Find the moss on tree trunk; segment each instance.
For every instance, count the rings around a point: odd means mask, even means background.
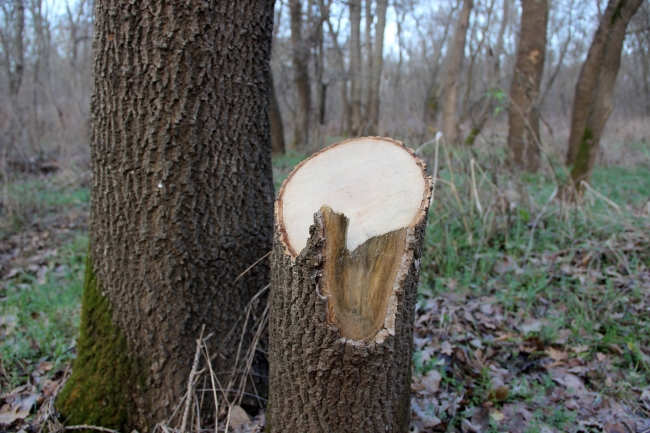
[[[80,333],[78,341],[78,357],[73,366],[73,372],[56,402],[56,407],[69,425],[82,424],[102,426],[124,431],[130,431],[135,427],[143,428],[137,421],[138,415],[134,409],[133,401],[139,390],[144,386],[146,363],[139,360],[130,353],[127,341],[121,330],[113,323],[111,307],[102,293],[93,269],[92,258],[88,255],[86,265]]]

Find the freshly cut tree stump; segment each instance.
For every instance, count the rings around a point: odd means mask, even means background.
[[[414,310],[421,252],[432,185],[423,162],[399,142],[384,138],[370,137],[342,142],[323,150],[300,164],[283,184],[275,204],[275,235],[273,248],[270,335],[270,394],[267,423],[271,432],[407,432],[410,418],[410,389]]]

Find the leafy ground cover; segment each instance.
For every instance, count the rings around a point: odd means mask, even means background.
[[[439,147],[436,189],[422,261],[416,322],[412,398],[412,432],[642,432],[650,428],[650,180],[649,159],[634,167],[600,167],[595,173],[583,203],[569,206],[552,199],[561,172],[551,170],[535,175],[510,174],[500,151],[451,149]],[[69,373],[74,358],[87,239],[86,224],[89,194],[83,178],[59,175],[22,179],[5,188],[5,203],[14,203],[3,215],[0,237],[0,425],[36,430],[43,422],[43,411]],[[274,160],[275,190],[304,155],[291,153]],[[431,168],[435,163],[434,147],[421,149]],[[263,417],[258,417],[247,429],[263,428]]]

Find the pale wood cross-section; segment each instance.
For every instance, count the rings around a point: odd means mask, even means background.
[[[426,173],[424,163],[399,142],[387,138],[369,137],[345,141],[327,148],[298,165],[284,183],[276,201],[274,246],[272,256],[272,277],[269,356],[270,378],[268,417],[269,431],[350,432],[403,432],[408,429],[413,325],[419,265],[433,180]]]
[[[343,142],[332,146],[316,154],[299,165],[285,182],[278,198],[282,211],[279,216],[281,225],[286,231],[286,236],[283,240],[295,257],[305,247],[309,233],[309,228],[313,223],[313,215],[324,205],[330,206],[335,212],[344,214],[350,219],[346,243],[347,250],[352,251],[372,237],[410,226],[422,211],[424,203],[426,177],[422,163],[400,143],[387,139],[368,137]]]

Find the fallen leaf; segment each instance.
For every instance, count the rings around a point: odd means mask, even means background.
[[[456,346],[452,346],[448,341],[443,341],[443,343],[441,345],[441,353],[451,356],[453,354],[453,350],[455,347]]]
[[[568,359],[568,354],[565,352],[561,350],[556,349],[552,347],[548,347],[545,351],[546,354],[557,363],[558,362],[564,361]]]
[[[0,425],[8,426],[19,420],[23,420],[28,417],[39,396],[38,394],[23,394],[19,395],[15,395],[12,404],[6,404],[0,408]]]
[[[246,411],[238,405],[234,405],[231,409],[229,414],[230,424],[233,428],[242,426],[251,422],[250,418]]]
[[[571,351],[574,353],[579,354],[585,352],[586,352],[589,350],[589,346],[587,345],[577,345],[579,346],[575,346],[571,347]]]
[[[534,332],[540,332],[542,328],[542,323],[540,320],[534,319],[527,319],[524,323],[518,326],[519,330],[525,335],[527,335]]]
[[[461,423],[461,428],[463,432],[464,433],[472,432],[473,433],[482,433],[482,429],[480,425],[474,424],[467,419],[463,419]]]
[[[640,399],[646,409],[650,411],[650,388],[646,388],[642,393]]]
[[[623,426],[619,424],[617,424],[609,423],[605,425],[604,430],[605,433],[628,433],[628,430]]]
[[[490,392],[489,396],[489,400],[495,400],[499,402],[502,402],[506,400],[508,396],[509,392],[509,387],[505,385],[503,385],[491,391]]]
[[[36,371],[38,371],[38,373],[43,374],[49,371],[53,368],[53,362],[41,361],[36,367]]]
[[[490,418],[497,422],[503,421],[502,420],[505,418],[504,414],[497,409],[493,409],[490,413]]]
[[[432,394],[436,393],[439,389],[439,385],[442,378],[440,373],[436,370],[430,370],[422,379],[421,381],[425,388],[424,390],[428,394]]]

